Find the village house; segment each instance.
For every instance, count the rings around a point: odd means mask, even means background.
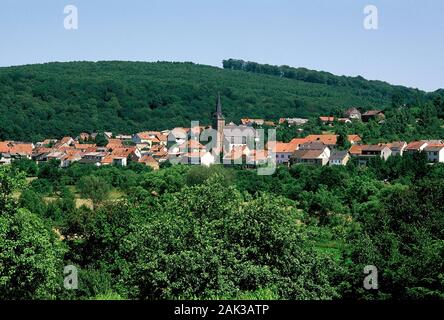
[[[82,158],[82,153],[67,153],[61,160],[61,164],[59,165],[63,168],[67,168],[68,167],[75,162],[77,162],[81,160]]]
[[[295,145],[296,149],[297,150],[298,150],[300,145],[305,143],[310,142],[305,138],[295,138],[291,140],[290,143],[291,144]]]
[[[123,156],[120,156],[108,155],[104,157],[101,162],[101,165],[112,165],[117,166],[126,167],[128,163],[128,158]]]
[[[0,165],[7,165],[11,163],[11,156],[9,152],[10,152],[10,142],[8,141],[4,141],[6,142],[0,142]]]
[[[131,141],[132,139],[132,135],[120,134],[119,134],[115,136],[115,140],[116,139],[124,141]]]
[[[440,144],[441,145],[430,145],[426,147],[422,150],[426,153],[428,162],[431,163],[436,163],[440,162],[443,163],[444,161],[444,145]]]
[[[0,152],[0,165],[7,165],[11,164],[11,159],[12,161],[10,154],[8,153],[4,153]]]
[[[328,156],[330,156],[331,149],[326,145],[322,142],[318,141],[307,141],[307,142],[300,144],[298,150],[325,150],[327,149]]]
[[[133,136],[131,141],[136,144],[144,144],[148,146],[150,149],[153,145],[160,144],[166,142],[167,139],[163,138],[161,138],[162,134],[160,132],[154,131],[150,131],[146,132],[141,132],[134,135]]]
[[[264,125],[265,121],[264,119],[255,119],[243,118],[245,119],[241,119],[242,126],[243,125],[247,126],[251,126],[255,125],[260,126]]]
[[[338,122],[343,123],[352,123],[352,121],[348,118],[338,118]]]
[[[110,154],[116,160],[113,162],[116,162],[120,165],[126,166],[126,163],[131,161],[136,162],[142,157],[140,150],[133,146],[131,147],[124,147],[113,149]],[[125,158],[127,160],[122,160],[121,158]],[[125,163],[124,165],[122,164]]]
[[[316,142],[321,142],[331,148],[333,148],[337,147],[338,135],[327,134],[323,134],[321,135],[309,135],[305,138],[307,141]],[[360,144],[362,141],[361,137],[358,135],[348,135],[347,137],[349,142],[353,145],[356,144]]]
[[[75,150],[78,150],[84,152],[91,152],[95,151],[97,147],[96,144],[87,144],[75,143],[73,147],[74,147]]]
[[[273,148],[270,149],[270,145],[268,143],[266,149],[271,153],[269,154],[274,154],[276,161],[277,164],[286,164],[290,163],[290,159],[293,153],[298,149],[299,145],[296,143],[291,143],[277,142],[273,144]]]
[[[170,147],[174,145],[181,145],[185,143],[189,138],[189,128],[187,128],[177,127],[170,131],[168,135],[167,140],[168,141],[167,146]]]
[[[319,165],[324,166],[328,164],[331,153],[331,149],[322,142],[314,141],[310,141],[312,142],[307,142],[299,145],[299,148],[293,154],[290,161],[291,164],[308,164]]]
[[[83,155],[79,163],[84,164],[93,164],[97,166],[101,166],[102,165],[102,161],[107,155],[107,153],[105,152],[91,152]]]
[[[76,140],[80,142],[87,142],[90,138],[90,134],[83,132],[84,133],[80,133],[78,137],[76,137]]]
[[[331,166],[340,165],[345,166],[348,162],[350,159],[350,153],[349,155],[348,151],[343,151],[333,150],[329,159],[329,165]]]
[[[308,135],[305,139],[309,142],[320,142],[327,146],[331,148],[333,148],[337,146],[337,140],[338,136],[336,135],[326,134],[322,134],[320,135]]]
[[[253,146],[258,139],[258,132],[252,127],[242,125],[238,126],[232,123],[224,126],[223,133],[223,145],[224,149],[231,150],[236,147],[249,146]]]
[[[371,110],[369,111],[368,111],[363,114],[362,115],[362,121],[364,122],[368,122],[371,120],[378,121],[378,122],[385,119],[385,114],[380,110]]]
[[[372,158],[376,158],[378,157],[384,160],[387,160],[391,155],[391,151],[389,147],[387,145],[383,144],[378,144],[380,145],[365,145],[361,146],[361,153],[358,157],[358,162],[362,165],[366,165],[368,161]]]
[[[269,160],[269,155],[267,151],[268,150],[251,150],[249,154],[246,157],[246,162],[248,167],[255,167],[267,164]]]
[[[157,161],[160,163],[164,162],[169,160],[169,154],[167,150],[163,149],[152,153],[152,157]]]
[[[55,149],[48,147],[38,147],[33,150],[33,151],[31,159],[34,161],[36,161],[38,163],[42,162],[47,161],[47,155],[55,150]]]
[[[298,118],[280,118],[279,120],[279,124],[286,124],[289,126],[301,126],[305,125],[309,121],[308,119]]]
[[[406,152],[410,154],[422,152],[429,144],[427,142],[423,141],[413,141],[408,144],[405,150]]]
[[[291,159],[291,163],[294,164],[306,164],[319,165],[324,166],[328,164],[329,160],[329,156],[326,151],[328,148],[324,149],[326,150],[298,150],[294,152]]]
[[[70,147],[70,146],[74,145],[75,141],[72,137],[63,137],[60,141],[56,142],[54,146],[56,148],[66,147]]]
[[[405,151],[407,147],[407,143],[404,141],[401,141],[397,142],[393,142],[389,144],[388,145],[392,153],[392,156],[403,156],[404,152]]]
[[[333,126],[333,125],[335,121],[335,117],[329,116],[320,116],[319,119],[322,123],[324,125],[326,125]]]
[[[182,155],[181,156],[181,162],[179,163],[186,164],[201,165],[209,167],[210,166],[216,163],[216,159],[215,155],[211,152],[207,151],[204,149],[201,150],[196,152],[189,152]]]
[[[244,164],[247,162],[247,158],[250,156],[251,152],[247,145],[243,145],[245,146],[234,146],[233,148],[229,149],[225,149],[224,152],[222,160],[223,164],[228,165]]]
[[[62,161],[62,160],[66,155],[66,153],[62,151],[58,151],[56,150],[51,152],[47,154],[46,155],[45,159],[46,161],[57,160]]]
[[[351,109],[347,109],[344,113],[345,116],[351,120],[361,120],[362,116],[361,112],[356,108],[349,108]]]
[[[151,167],[154,170],[159,170],[160,167],[158,162],[151,156],[147,155],[145,155],[141,157],[138,162]]]
[[[358,145],[362,143],[362,139],[359,135],[355,135],[355,134],[353,135],[348,135],[348,141],[353,145],[359,144]]]
[[[30,143],[16,142],[12,142],[14,143],[10,143],[9,154],[11,158],[11,160],[25,158],[31,160],[34,147],[35,147],[34,144]]]
[[[35,146],[36,148],[39,147],[50,147],[55,145],[58,141],[57,139],[45,139],[45,140],[41,142],[37,142]]]

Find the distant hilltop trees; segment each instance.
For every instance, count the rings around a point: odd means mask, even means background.
[[[400,86],[394,86],[382,81],[367,80],[361,76],[353,77],[335,75],[328,72],[311,70],[304,68],[296,68],[285,65],[281,66],[278,66],[235,59],[223,60],[223,68],[226,69],[237,70],[268,75],[314,83],[336,86],[369,89],[373,90],[383,95],[391,97],[394,94],[399,95],[403,95],[408,98],[413,98],[421,91]]]

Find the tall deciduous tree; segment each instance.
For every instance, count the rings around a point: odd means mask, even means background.
[[[17,203],[11,198],[11,194],[20,184],[20,177],[11,176],[9,170],[0,167],[0,283],[0,299],[55,299],[63,283],[63,260],[64,248],[54,232],[47,227],[39,217],[25,209],[17,209]]]

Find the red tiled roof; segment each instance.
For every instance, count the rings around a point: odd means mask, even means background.
[[[9,142],[5,141],[6,142],[0,142],[0,153],[9,153],[10,149]]]
[[[72,137],[63,137],[60,142],[61,144],[65,144],[71,141],[72,139],[73,141]]]
[[[321,155],[323,152],[323,150],[296,150],[293,156],[294,158],[303,159],[308,159],[306,160],[313,159],[318,159]]]
[[[354,145],[349,149],[349,153],[353,155],[358,155],[362,154],[362,146],[358,145]]]
[[[146,155],[139,159],[140,164],[141,163],[146,163],[144,164],[151,163],[157,163],[157,162],[152,156]]]
[[[362,145],[361,148],[362,151],[381,151],[387,147],[389,146],[385,144],[378,144],[376,145]]]
[[[353,135],[348,135],[348,140],[351,142],[356,142],[354,143],[362,141],[361,137],[359,135],[355,135],[355,134]]]
[[[292,153],[296,150],[298,145],[294,143],[292,143],[276,142],[274,147],[272,151],[275,153]],[[267,150],[268,148],[268,143],[267,145]]]
[[[298,146],[307,142],[310,142],[305,138],[295,138],[290,141],[290,144],[295,145],[297,150],[298,147],[300,147]]]
[[[417,151],[421,149],[421,147],[425,145],[426,143],[422,141],[413,141],[415,142],[411,142],[408,144],[406,149],[409,150],[417,150]]]
[[[187,149],[185,148],[192,149],[205,149],[205,146],[204,146],[199,142],[195,140],[188,140],[179,146],[179,149]]]
[[[253,161],[256,161],[265,160],[268,158],[268,154],[266,150],[253,150],[248,158]]]
[[[324,122],[334,122],[335,118],[335,117],[320,116],[319,119]]]
[[[75,143],[74,146],[75,149],[79,149],[81,150],[93,148],[96,148],[96,144],[85,144]]]
[[[136,151],[136,147],[130,147],[126,148],[120,148],[114,149],[111,153],[112,156],[115,157],[129,157],[130,154]]]
[[[434,145],[430,145],[425,148],[424,151],[429,152],[438,152],[444,148],[444,144],[432,144]]]
[[[386,145],[391,149],[397,149],[401,150],[402,148],[407,146],[407,143],[403,141],[395,141],[397,142],[393,142]]]
[[[18,144],[13,144],[10,149],[10,153],[16,154],[27,155],[32,155],[33,147],[33,145],[32,144],[24,143],[20,143]]]
[[[336,145],[337,143],[337,135],[330,135],[327,134],[323,135],[310,135],[306,137],[307,140],[311,142],[318,141],[323,143],[326,145]]]

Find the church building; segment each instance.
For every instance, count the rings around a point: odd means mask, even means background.
[[[259,139],[259,134],[253,127],[244,125],[237,125],[231,122],[226,126],[225,118],[222,112],[222,107],[220,93],[217,99],[215,112],[213,113],[212,122],[212,128],[217,130],[217,139],[215,145],[215,149],[220,153],[226,153],[230,152],[235,148],[240,148],[248,146],[250,150],[255,150],[255,144]]]

